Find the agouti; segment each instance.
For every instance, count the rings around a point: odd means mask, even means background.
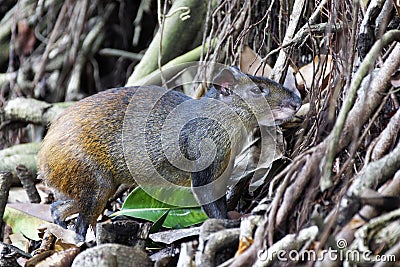
[[[69,108],[50,126],[38,156],[40,178],[55,189],[58,200],[50,206],[54,222],[66,228],[66,217],[78,213],[74,231],[83,239],[89,225],[94,224],[110,198],[121,184],[132,184],[139,180],[158,184],[154,176],[147,175],[149,167],[140,161],[142,155],[150,160],[153,169],[162,174],[165,180],[178,185],[191,186],[195,196],[208,216],[215,218],[228,218],[226,204],[224,182],[206,187],[222,175],[226,180],[232,172],[234,158],[243,149],[243,130],[249,132],[264,120],[272,122],[263,109],[258,110],[250,103],[256,103],[260,98],[268,102],[276,124],[280,123],[292,117],[302,104],[300,98],[279,84],[268,79],[244,74],[234,67],[222,69],[213,81],[213,85],[205,97],[195,100],[179,92],[154,86],[127,87],[107,90],[85,98]],[[171,163],[171,156],[167,158],[168,149],[178,150],[189,162],[206,155],[200,155],[199,147],[211,139],[215,147],[210,164],[204,168],[184,170]],[[174,109],[187,101],[191,101],[189,106],[182,106],[178,114],[192,115],[196,118],[172,127],[179,134],[162,132],[169,115]],[[221,104],[219,109],[223,115],[226,109],[231,111],[223,116],[223,122],[196,115],[207,101]],[[126,114],[130,104],[138,111],[149,109],[147,118],[132,115],[127,119]],[[132,133],[133,137],[129,140],[135,144],[129,148],[123,146],[123,137]],[[136,154],[136,161],[126,163],[126,153]],[[134,139],[137,134],[146,135],[140,140]],[[176,138],[178,143],[169,143],[169,139]],[[128,120],[129,131],[124,132],[127,123],[123,121]],[[145,121],[144,127],[140,125],[139,120]],[[228,126],[229,135],[223,126]],[[257,100],[248,102],[249,97]],[[223,191],[222,198],[218,191]],[[163,146],[162,141],[169,144]],[[256,119],[256,112],[260,114]]]

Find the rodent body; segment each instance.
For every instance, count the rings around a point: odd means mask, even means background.
[[[135,183],[135,168],[129,169],[124,156],[123,137],[123,124],[127,109],[133,96],[140,93],[140,100],[132,104],[139,110],[155,102],[148,116],[145,129],[131,129],[132,133],[143,130],[145,134],[143,147],[145,147],[153,167],[171,182],[178,185],[198,187],[209,184],[222,174],[229,176],[232,168],[232,160],[242,148],[240,127],[235,126],[230,116],[225,119],[232,123],[233,135],[238,137],[231,138],[225,131],[221,130],[220,122],[203,118],[198,118],[187,123],[180,129],[179,144],[181,153],[189,160],[196,160],[200,156],[198,146],[206,138],[213,140],[216,147],[215,158],[207,168],[197,171],[187,172],[171,164],[163,152],[161,133],[162,127],[169,113],[180,104],[192,99],[181,93],[172,90],[165,93],[165,89],[155,86],[111,89],[81,100],[64,112],[50,127],[38,156],[40,177],[59,193],[60,200],[52,204],[51,211],[55,222],[66,227],[65,218],[75,213],[79,213],[76,224],[76,231],[81,237],[85,235],[89,224],[94,224],[109,199],[115,192],[119,185]],[[209,98],[223,102],[234,110],[247,130],[257,125],[257,121],[250,107],[239,97],[235,94],[235,89],[248,86],[247,91],[264,96],[270,105],[272,112],[279,122],[292,117],[302,104],[300,98],[280,85],[270,80],[246,75],[234,68],[223,69],[214,80],[214,85],[204,99],[194,101],[186,112],[190,113],[201,107],[201,103]],[[214,201],[209,197],[214,195],[193,191],[209,217],[228,218],[225,197],[221,197]],[[257,90],[248,84],[249,79],[256,84]],[[155,97],[163,93],[162,99]],[[131,123],[135,126],[135,117]],[[138,169],[144,167],[139,165]]]

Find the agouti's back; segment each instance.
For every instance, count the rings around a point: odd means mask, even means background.
[[[155,91],[165,92],[165,90],[156,86],[150,87],[133,87],[110,89],[86,98],[78,102],[63,112],[51,126],[42,143],[41,149],[38,154],[39,172],[40,177],[51,187],[56,189],[57,196],[62,200],[53,204],[52,213],[56,223],[65,226],[65,218],[74,213],[84,214],[85,220],[89,223],[84,223],[81,229],[77,229],[78,233],[85,234],[88,224],[93,224],[105,206],[107,201],[115,192],[118,186],[122,184],[133,184],[135,181],[130,173],[125,161],[122,143],[122,131],[125,112],[133,95],[139,90],[147,91],[150,98]],[[170,96],[164,100],[164,105],[175,105],[191,98],[171,90]],[[182,179],[186,186],[191,184],[189,179]],[[143,103],[155,101],[142,99]],[[165,103],[168,99],[172,103]]]
[[[120,155],[123,155],[121,138],[122,130],[122,122],[124,118],[125,112],[131,98],[138,88],[133,87],[129,88],[110,89],[79,101],[73,106],[67,109],[51,126],[42,144],[42,148],[39,153],[39,168],[41,177],[51,186],[55,188],[69,189],[64,191],[71,197],[81,197],[82,193],[81,190],[84,183],[91,183],[91,179],[77,180],[72,179],[77,173],[82,174],[90,172],[91,169],[96,169],[103,172],[108,172],[114,177],[125,178],[129,182],[133,182],[127,169],[124,160]]]

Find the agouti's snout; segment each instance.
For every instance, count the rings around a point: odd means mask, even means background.
[[[299,96],[293,93],[292,92],[290,97],[284,98],[282,99],[280,105],[276,106],[277,107],[272,107],[272,112],[274,116],[275,121],[279,124],[281,122],[283,122],[293,117],[300,108],[302,104],[301,100]]]

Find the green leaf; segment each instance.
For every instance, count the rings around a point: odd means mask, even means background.
[[[151,228],[149,233],[151,234],[159,231],[160,229],[163,225],[165,221],[168,216],[170,209],[166,209],[168,210],[156,221],[154,223]]]
[[[132,191],[126,199],[122,207],[122,209],[138,209],[157,208],[164,209],[172,208],[177,207],[163,202],[162,202],[152,197],[144,191],[141,187],[137,187]]]
[[[21,233],[30,239],[38,241],[40,239],[38,235],[38,227],[43,224],[47,224],[48,222],[34,216],[28,214],[19,210],[13,208],[7,205],[4,212],[3,219],[7,224],[11,226],[13,233]]]
[[[181,228],[201,223],[208,218],[199,206],[195,207],[180,207],[161,202],[147,194],[142,188],[138,187],[128,196],[123,205],[122,210],[113,214],[113,216],[123,215],[148,220],[154,222],[163,226],[169,228]],[[176,193],[178,198],[180,193],[178,190]]]
[[[164,227],[173,228],[182,228],[201,223],[205,221],[208,217],[201,208],[202,207],[191,207],[187,208],[177,208],[171,209],[163,225]]]

